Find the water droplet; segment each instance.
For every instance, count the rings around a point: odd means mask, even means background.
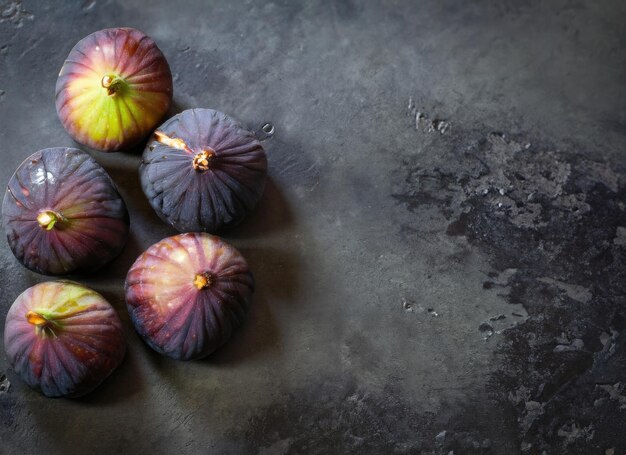
[[[424,114],[421,112],[417,111],[415,114],[415,129],[418,130],[419,130],[420,125],[421,121],[422,120],[426,118]]]
[[[274,128],[273,124],[269,123],[266,123],[262,128],[263,132],[267,134],[268,135],[272,135],[274,132]]]
[[[275,132],[275,128],[272,122],[266,122],[254,133],[258,140],[261,141],[267,140],[273,136]]]
[[[483,336],[486,342],[494,333],[494,329],[489,323],[485,322],[484,322],[479,325],[479,330]]]
[[[93,9],[97,3],[96,0],[87,0],[83,3],[82,10],[85,11],[89,11]]]
[[[441,134],[445,134],[449,127],[449,123],[443,120],[438,119],[434,119],[432,123],[433,129],[441,133]]]
[[[0,378],[0,393],[6,393],[9,391],[11,384],[6,375],[1,373]]]

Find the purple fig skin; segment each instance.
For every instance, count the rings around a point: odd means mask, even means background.
[[[9,362],[22,379],[32,388],[49,397],[79,397],[93,390],[119,366],[125,354],[125,342],[121,321],[113,308],[100,294],[77,283],[65,281],[39,283],[26,290],[15,300],[7,315],[4,333],[4,345]]]
[[[254,289],[254,280],[246,261],[236,249],[218,237],[203,233],[188,233],[169,237],[151,246],[135,262],[129,271],[126,280],[126,302],[132,323],[139,334],[150,347],[159,353],[178,360],[190,360],[205,357],[227,342],[233,331],[241,325],[248,310]]]
[[[181,232],[192,232],[203,231],[213,233],[239,223],[254,209],[264,190],[267,173],[267,161],[265,151],[253,133],[245,129],[237,122],[225,114],[211,109],[189,109],[168,120],[156,130],[145,149],[139,171],[142,187],[151,205],[160,218]]]
[[[127,240],[129,228],[129,218],[126,205],[105,170],[88,153],[72,148],[49,148],[34,153],[20,165],[10,180],[3,201],[2,218],[10,248],[18,260],[29,269],[41,274],[60,275],[76,272],[93,272],[120,254]]]

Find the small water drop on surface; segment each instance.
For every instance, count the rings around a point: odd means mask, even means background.
[[[484,322],[479,325],[479,330],[483,336],[486,342],[494,333],[494,329],[489,323],[485,322]]]
[[[274,130],[274,126],[270,123],[266,123],[262,128],[263,132],[269,135],[273,134]]]
[[[89,11],[93,9],[97,3],[96,0],[87,0],[83,3],[82,10],[85,11]]]
[[[0,393],[6,393],[9,391],[11,384],[6,375],[1,373],[0,378]]]
[[[260,142],[261,141],[267,140],[273,136],[275,132],[275,128],[272,122],[265,122],[256,132],[255,130],[254,134]]]
[[[442,134],[445,134],[449,127],[449,123],[443,120],[436,120],[434,124],[434,125],[436,128],[436,130]]]

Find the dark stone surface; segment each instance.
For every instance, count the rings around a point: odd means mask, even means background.
[[[271,181],[258,208],[246,222],[225,235],[248,259],[259,285],[248,321],[231,342],[205,361],[177,363],[152,353],[132,330],[124,307],[122,285],[128,267],[141,251],[173,231],[157,219],[138,186],[139,154],[92,154],[114,178],[131,211],[131,240],[121,257],[95,276],[77,278],[103,293],[119,311],[127,331],[129,352],[121,368],[95,392],[81,400],[49,400],[28,389],[0,357],[0,453],[227,453],[626,454],[626,310],[626,181],[626,58],[626,6],[622,1],[541,1],[299,2],[155,2],[90,0],[82,2],[12,2],[0,6],[0,141],[3,155],[0,181],[5,182],[25,156],[44,147],[74,145],[61,126],[54,110],[54,87],[58,70],[71,47],[84,35],[107,26],[134,26],[154,37],[168,59],[174,73],[176,110],[204,106],[225,111],[254,129],[267,120],[276,124],[276,135],[267,145]],[[47,279],[23,269],[1,239],[0,309],[3,315],[23,288]]]

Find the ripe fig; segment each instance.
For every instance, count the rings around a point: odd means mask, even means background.
[[[129,228],[129,216],[124,202],[107,173],[91,156],[80,150],[72,148],[49,148],[34,153],[21,164],[9,181],[3,202],[2,217],[10,248],[19,261],[28,268],[39,273],[53,275],[93,271],[115,258],[122,250],[126,242]]]
[[[62,124],[73,139],[89,147],[108,152],[117,151],[129,148],[146,138],[166,113],[171,103],[173,92],[171,71],[165,57],[152,39],[140,31],[130,28],[112,28],[95,32],[80,40],[71,51],[60,71],[56,86],[56,109]]]
[[[151,348],[160,353],[178,360],[190,360],[206,356],[214,351],[229,339],[233,330],[240,326],[248,310],[254,287],[253,277],[243,256],[232,246],[217,237],[204,233],[188,233],[169,237],[151,246],[135,261],[126,278],[126,301],[131,320],[137,331]]]
[[[253,133],[246,130],[230,117],[220,112],[209,109],[189,109],[168,120],[156,130],[144,150],[140,173],[142,187],[150,203],[160,218],[181,232],[194,231],[216,232],[222,228],[237,224],[252,211],[262,194],[266,182],[267,164],[265,151]]]
[[[125,344],[121,322],[113,307],[98,293],[77,283],[66,281],[43,282],[27,289],[15,300],[7,315],[4,334],[4,345],[10,364],[29,386],[49,397],[75,397],[83,395],[93,390],[119,366],[125,354]]]

